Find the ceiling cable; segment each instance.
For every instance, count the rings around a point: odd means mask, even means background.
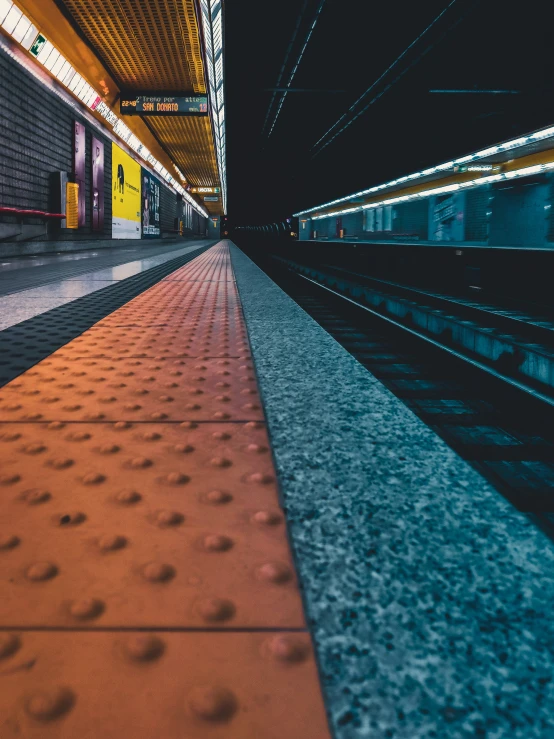
[[[373,103],[377,100],[402,76],[404,72],[398,75],[393,82],[386,87],[381,93],[376,96],[353,118],[349,121],[346,121],[357,107],[371,92],[399,63],[408,53],[439,21],[458,0],[452,0],[441,12],[416,38],[390,65],[350,107],[316,142],[311,149],[312,151],[316,150],[313,156],[316,156],[321,150],[327,146]],[[343,121],[344,123],[328,141],[319,146]]]
[[[288,90],[292,83],[301,61],[318,21],[326,0],[320,0],[314,19],[308,32],[302,48],[290,75],[286,86],[287,90],[281,94],[281,98],[269,132],[266,136],[270,137],[275,127],[279,115],[283,106]]]
[[[304,0],[303,5],[297,17],[296,25],[286,51],[284,60],[281,67],[275,87],[279,89],[285,71],[289,56],[291,52],[299,30],[308,2],[308,0]],[[275,99],[277,90],[274,90],[266,115],[262,129],[262,135],[264,134]]]

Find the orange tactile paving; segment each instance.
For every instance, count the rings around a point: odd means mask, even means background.
[[[0,390],[0,421],[86,421],[119,420],[133,421],[188,420],[216,421],[225,420],[264,420],[251,361],[237,358],[201,359],[79,359],[72,361],[53,355]]]
[[[6,676],[0,696],[0,738],[63,739],[131,736],[135,739],[274,739],[324,739],[329,736],[310,637],[307,631],[244,323],[226,244],[220,243],[0,390],[0,675]]]
[[[184,633],[71,632],[66,634],[26,632],[0,645],[11,654],[4,662],[15,667],[10,675],[3,671],[3,689],[0,693],[0,734],[3,739],[205,739],[324,739],[329,736],[317,687],[317,675],[309,638],[304,634],[217,633],[212,635]]]

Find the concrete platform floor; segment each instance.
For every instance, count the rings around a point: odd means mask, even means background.
[[[214,242],[203,240],[180,241],[167,244],[158,242],[154,245],[127,246],[41,256],[4,258],[0,263],[0,330],[8,327],[110,285],[141,273],[167,261]]]

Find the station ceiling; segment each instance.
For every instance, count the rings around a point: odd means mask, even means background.
[[[57,5],[78,33],[94,51],[121,90],[128,92],[192,92],[206,95],[207,83],[202,48],[201,30],[198,23],[194,0],[80,0],[55,0]],[[206,117],[170,117],[153,116],[142,119],[193,186],[221,186],[210,119]],[[208,202],[202,204],[211,215],[221,214],[221,204]]]

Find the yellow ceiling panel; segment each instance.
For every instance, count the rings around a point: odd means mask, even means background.
[[[184,169],[189,183],[200,186],[217,186],[219,182],[217,164],[215,156],[210,122],[208,117],[176,117],[149,117],[147,121],[155,135],[176,164]]]
[[[194,0],[59,0],[117,79],[122,89],[137,89],[168,92],[181,90],[205,93],[206,89],[199,32],[194,7]]]

